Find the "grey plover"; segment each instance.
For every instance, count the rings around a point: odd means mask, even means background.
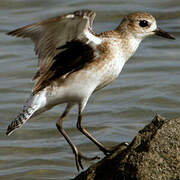
[[[90,96],[96,91],[106,86],[118,77],[124,65],[137,49],[141,41],[146,37],[152,35],[156,35],[171,39],[175,37],[157,27],[155,18],[151,14],[144,12],[138,12],[132,13],[124,17],[120,24],[116,29],[98,34],[93,31],[92,27],[95,14],[92,10],[79,10],[74,12],[52,18],[36,23],[28,25],[10,32],[7,34],[24,38],[29,38],[35,43],[35,52],[38,56],[38,69],[33,79],[36,81],[31,94],[27,100],[20,114],[18,114],[16,118],[8,127],[6,135],[9,135],[17,128],[21,127],[26,121],[38,114],[48,110],[54,106],[59,104],[66,103],[67,105],[64,112],[57,121],[56,126],[59,131],[70,145],[75,156],[75,160],[77,169],[83,168],[81,159],[92,160],[99,157],[87,157],[82,154],[72,142],[63,128],[62,124],[64,119],[72,107],[76,104],[78,105],[78,111],[77,128],[96,145],[106,155],[112,152],[112,149],[104,147],[104,145],[96,140],[82,125],[82,113],[87,103]]]

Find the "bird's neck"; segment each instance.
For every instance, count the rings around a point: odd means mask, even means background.
[[[121,47],[123,50],[123,51],[126,61],[135,53],[140,44],[142,40],[141,38],[138,38],[133,35],[134,34],[129,33],[126,31],[121,31],[117,32],[119,33],[121,41]]]
[[[98,35],[100,37],[106,41],[110,42],[111,46],[112,46],[111,48],[116,50],[119,51],[125,62],[135,53],[139,45],[142,40],[142,39],[137,38],[131,34],[126,31],[118,30],[120,29],[114,29],[116,30],[108,31],[104,32]]]

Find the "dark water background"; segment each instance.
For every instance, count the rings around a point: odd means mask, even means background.
[[[96,11],[97,15],[95,22],[95,31],[99,32],[115,28],[120,22],[121,18],[129,12],[138,11],[147,11],[155,15],[161,28],[175,35],[177,41],[172,41],[156,37],[152,37],[144,40],[134,57],[126,64],[118,80],[92,96],[88,104],[84,113],[84,125],[97,139],[107,145],[114,145],[123,141],[130,141],[143,126],[150,122],[156,113],[169,118],[180,116],[180,18],[180,0],[165,0],[161,1],[153,0],[146,1],[138,0],[124,0],[120,1],[116,0],[108,1],[102,0],[96,1],[68,0],[0,0],[0,179],[13,180],[30,180],[69,179],[77,174],[73,155],[69,146],[56,129],[55,122],[64,109],[63,105],[57,107],[31,120],[21,129],[9,137],[5,137],[5,132],[8,125],[14,118],[21,108],[26,98],[29,96],[33,83],[31,79],[35,72],[37,63],[35,55],[33,53],[33,43],[29,40],[23,40],[7,36],[5,33],[18,27],[50,17],[79,9],[86,8],[92,9]],[[77,131],[75,127],[77,115],[77,109],[74,107],[64,124],[74,143],[86,154],[103,156],[91,142]],[[90,163],[85,163],[86,168]]]

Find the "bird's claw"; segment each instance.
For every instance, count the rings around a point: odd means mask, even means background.
[[[99,159],[101,158],[99,156],[89,157],[83,155],[82,153],[78,152],[75,157],[76,165],[78,171],[81,169],[79,168],[84,169],[82,163],[82,159],[88,161]]]
[[[121,148],[122,149],[126,148],[129,144],[130,143],[124,142],[122,143],[121,143],[117,145],[110,148],[101,147],[100,149],[105,155],[106,156],[107,156],[111,154],[116,151],[116,150]]]

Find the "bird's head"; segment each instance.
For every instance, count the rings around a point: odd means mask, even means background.
[[[145,12],[134,12],[136,13],[132,13],[124,17],[124,18],[121,23],[119,27],[119,29],[123,29],[126,31],[127,31],[137,38],[142,39],[150,35],[155,35],[153,34],[166,38],[171,39],[175,39],[171,34],[162,30],[157,26],[155,18],[150,14]]]

